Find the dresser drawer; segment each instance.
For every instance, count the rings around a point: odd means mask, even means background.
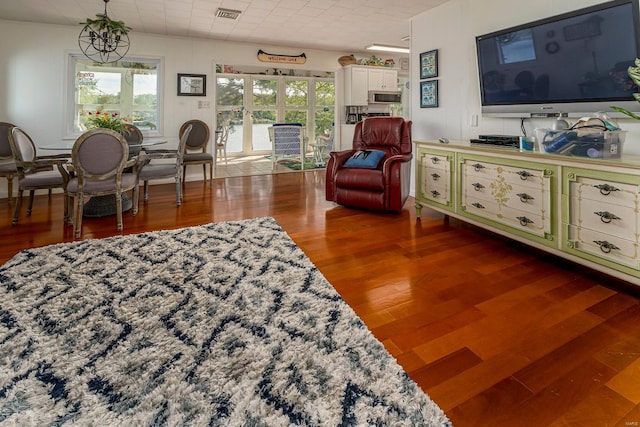
[[[589,254],[612,262],[632,268],[636,270],[639,268],[638,251],[638,246],[636,242],[607,234],[595,230],[571,225],[567,225],[567,237],[568,243],[566,246],[569,251],[573,252]]]
[[[616,236],[622,238],[633,241],[638,241],[638,216],[635,208],[613,204],[605,203],[603,201],[586,198],[572,197],[570,203],[569,224],[597,231],[606,235]]]
[[[527,233],[542,237],[546,237],[549,233],[551,228],[548,214],[532,211],[515,209],[505,205],[500,205],[495,202],[477,198],[472,195],[466,194],[463,201],[465,212],[473,214]]]
[[[429,153],[423,153],[422,158],[422,166],[429,169],[433,169],[447,171],[450,169],[450,164],[448,156]]]
[[[638,204],[639,196],[639,189],[637,185],[608,181],[579,176],[576,181],[569,183],[569,188],[570,196],[585,199],[600,201],[603,203],[629,207],[634,209]]]
[[[518,209],[540,214],[549,208],[545,203],[544,188],[533,188],[516,184],[509,184],[503,185],[502,181],[498,180],[491,180],[486,177],[474,176],[472,177],[468,176],[464,183],[463,191],[471,197],[476,197],[481,199],[494,201],[505,205],[514,209]]]
[[[526,168],[501,165],[494,164],[489,162],[467,159],[463,161],[462,174],[469,177],[484,177],[493,180],[501,179],[507,184],[517,184],[521,186],[533,188],[540,188],[544,186],[544,171]]]

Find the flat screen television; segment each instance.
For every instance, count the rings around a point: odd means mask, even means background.
[[[476,37],[477,56],[482,108],[483,115],[505,117],[551,117],[561,115],[579,117],[602,110],[614,117],[625,117],[610,108],[613,104],[635,112],[640,111],[640,105],[631,95],[639,90],[628,76],[627,69],[639,56],[640,38],[638,0],[616,0]]]

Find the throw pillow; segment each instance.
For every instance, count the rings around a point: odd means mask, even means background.
[[[344,164],[345,167],[360,168],[367,168],[374,169],[378,168],[380,161],[385,157],[385,152],[380,150],[361,150],[355,152]]]

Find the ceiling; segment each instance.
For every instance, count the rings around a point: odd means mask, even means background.
[[[108,0],[107,13],[110,18],[123,21],[132,28],[132,42],[135,32],[149,33],[252,43],[262,45],[272,45],[346,52],[363,52],[367,45],[374,43],[408,47],[410,43],[401,39],[410,34],[410,18],[447,1],[442,0],[174,0]],[[9,20],[74,25],[81,29],[80,21],[104,12],[104,0],[9,0],[0,2],[0,18]],[[216,17],[217,8],[238,10],[242,12],[236,20]]]

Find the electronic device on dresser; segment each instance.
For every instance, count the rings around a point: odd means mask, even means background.
[[[470,139],[471,144],[482,144],[498,146],[511,147],[519,147],[519,136],[503,135],[479,135],[477,139]]]
[[[509,28],[476,37],[477,59],[482,111],[483,115],[499,117],[556,117],[563,113],[573,117],[580,117],[600,111],[606,111],[613,117],[623,117],[621,113],[612,112],[610,106],[615,105],[637,113],[640,109],[640,105],[632,96],[638,90],[627,74],[627,70],[640,55],[640,25],[638,0],[615,0]]]

